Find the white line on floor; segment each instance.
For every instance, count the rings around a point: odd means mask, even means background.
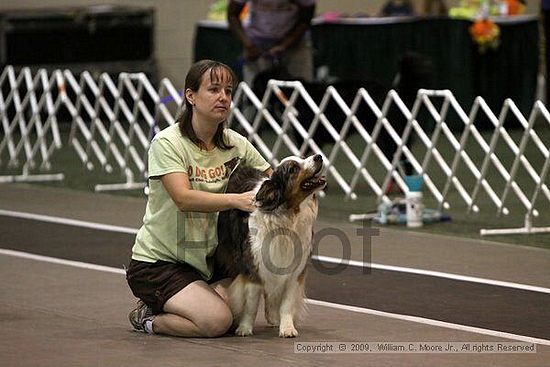
[[[0,248],[0,255],[12,256],[22,258],[44,262],[75,267],[79,268],[113,273],[120,274],[125,274],[125,270],[121,268],[117,268],[106,266],[82,262],[40,255],[24,252]]]
[[[113,232],[133,234],[136,234],[138,230],[134,228],[104,224],[73,219],[30,213],[6,210],[0,209],[0,215],[5,216],[26,219],[58,224],[73,226]]]
[[[312,258],[323,262],[339,264],[345,264],[357,267],[368,268],[398,272],[417,274],[427,276],[437,277],[461,281],[477,283],[496,286],[550,294],[550,288],[528,285],[525,284],[488,279],[449,273],[404,267],[395,266],[373,263],[368,263],[352,260],[347,261],[337,258],[318,255],[314,255]]]
[[[370,309],[310,299],[308,299],[307,303],[314,305],[358,313],[366,314],[423,324],[485,335],[531,343],[550,346],[550,340],[543,339],[509,333],[493,330],[474,327],[435,320],[414,316],[391,313]],[[0,255],[10,256],[38,261],[75,267],[84,269],[121,274],[125,274],[124,269],[98,265],[88,263],[32,254],[24,252],[5,249],[0,249]]]
[[[516,340],[529,343],[533,343],[550,346],[550,340],[543,339],[508,333],[494,330],[475,327],[441,321],[414,316],[386,312],[353,306],[339,304],[316,300],[308,299],[306,302],[310,304],[348,311],[395,319],[423,324],[474,333],[492,336],[502,338]]]
[[[354,260],[349,260],[318,255],[314,255],[313,259],[329,263],[342,264],[359,267],[369,267],[375,269],[415,274],[468,282],[490,285],[509,288],[550,294],[550,288],[496,280],[443,272],[381,264],[373,263],[366,263]],[[0,209],[0,216],[6,216],[47,222],[74,226],[114,232],[133,234],[138,233],[136,228],[117,226],[85,221],[77,220],[66,218]]]

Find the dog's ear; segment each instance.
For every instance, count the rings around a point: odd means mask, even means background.
[[[279,186],[274,180],[270,179],[264,182],[258,191],[256,195],[256,200],[260,209],[264,211],[273,211],[283,203],[283,194]]]

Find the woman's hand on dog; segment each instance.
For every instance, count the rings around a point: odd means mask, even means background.
[[[250,191],[242,193],[238,194],[235,194],[235,198],[234,202],[235,208],[243,211],[250,212],[254,211],[256,209],[255,200],[256,195],[255,191]]]

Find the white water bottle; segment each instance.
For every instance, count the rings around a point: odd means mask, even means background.
[[[422,192],[418,191],[411,191],[409,190],[406,194],[406,209],[407,223],[407,227],[414,228],[422,227],[423,223],[423,214],[424,206],[422,200],[423,196]]]
[[[423,196],[422,191],[423,177],[420,175],[413,175],[409,176],[405,176],[405,180],[408,187],[408,190],[406,194],[406,207],[407,227],[414,228],[422,227],[423,223],[423,216],[424,206],[422,200]]]

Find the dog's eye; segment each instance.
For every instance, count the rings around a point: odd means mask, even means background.
[[[291,174],[295,174],[299,172],[299,167],[295,165],[292,165],[290,168],[290,172]]]

